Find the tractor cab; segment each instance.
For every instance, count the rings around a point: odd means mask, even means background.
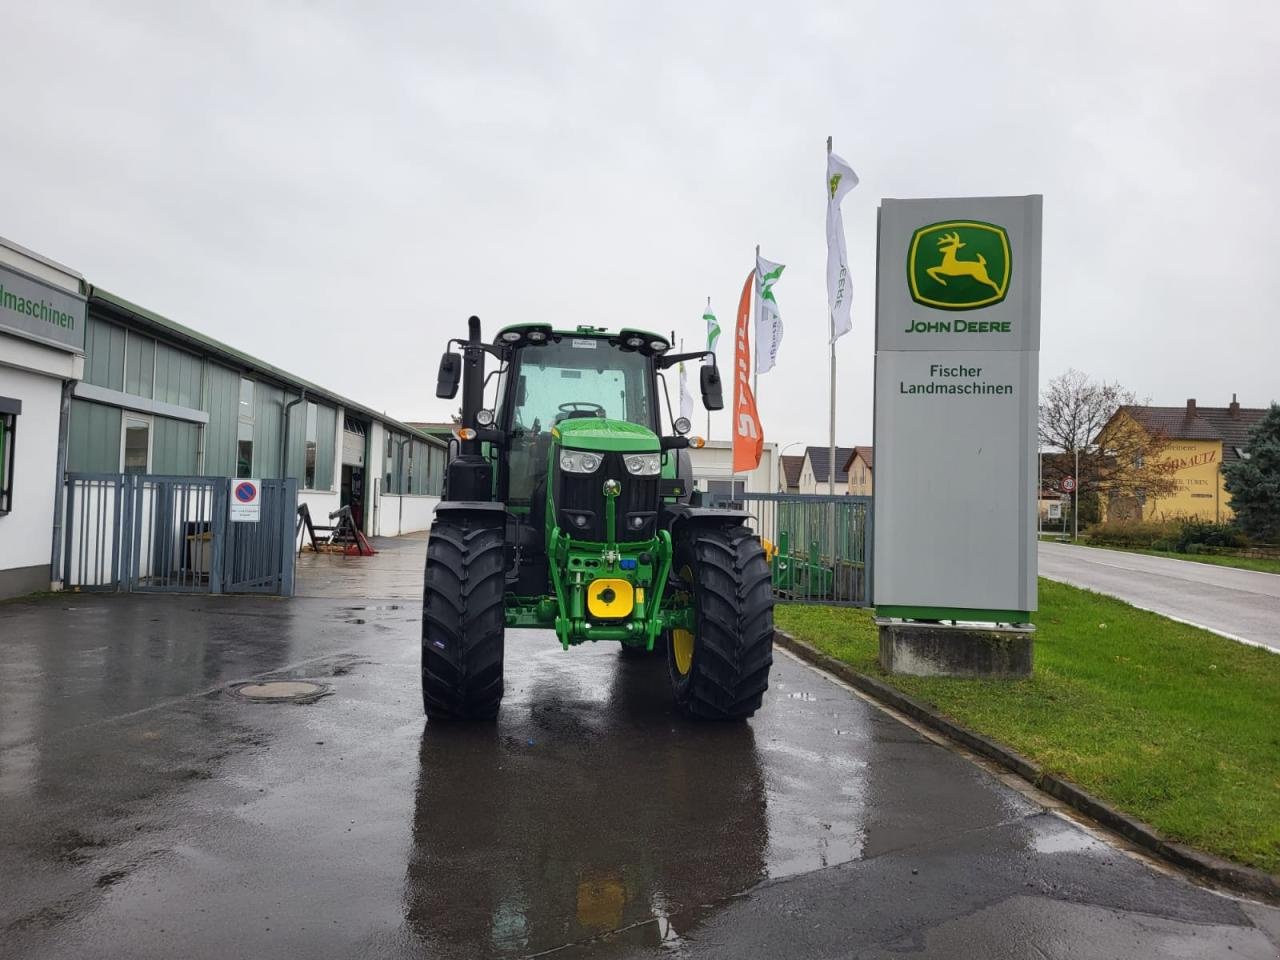
[[[436,396],[452,399],[463,385],[462,411],[428,548],[423,631],[423,687],[427,713],[435,717],[486,716],[496,712],[501,693],[502,630],[507,627],[552,629],[565,649],[586,641],[617,641],[627,656],[669,650],[678,703],[699,716],[747,716],[758,706],[771,660],[772,604],[767,564],[743,513],[694,507],[688,448],[703,442],[689,436],[689,420],[673,417],[665,372],[683,362],[699,361],[703,404],[711,411],[722,407],[719,373],[711,352],[672,354],[669,339],[646,331],[580,326],[570,332],[541,324],[509,326],[485,344],[473,316],[467,338],[442,356]],[[727,575],[764,585],[730,601],[751,607],[750,642],[743,650],[753,667],[739,689],[714,673],[723,669],[723,620],[704,628],[702,603],[711,601],[697,573],[715,555],[715,543],[744,553]]]

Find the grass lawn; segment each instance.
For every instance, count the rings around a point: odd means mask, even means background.
[[[1081,545],[1104,549],[1114,550],[1209,564],[1275,574],[1280,574],[1280,559],[1211,554],[1192,554],[1137,548],[1122,547],[1092,543],[1081,541]]]
[[[1280,873],[1280,655],[1230,641],[1091,592],[1041,579],[1033,678],[1019,682],[887,676],[879,668],[877,635],[870,610],[781,604],[775,611],[776,625],[860,670],[890,683],[975,730],[1001,741],[1158,829],[1168,837],[1252,866]]]

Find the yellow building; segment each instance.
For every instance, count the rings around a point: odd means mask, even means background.
[[[1172,463],[1176,491],[1169,496],[1139,500],[1132,497],[1114,499],[1101,504],[1103,519],[1138,518],[1156,521],[1186,518],[1225,522],[1233,516],[1222,476],[1222,464],[1247,456],[1248,435],[1267,409],[1241,408],[1234,396],[1231,405],[1221,408],[1199,407],[1194,399],[1189,399],[1185,407],[1122,406],[1098,435],[1100,444],[1115,431],[1136,428],[1151,436],[1162,436],[1165,442],[1159,454],[1159,462]]]
[[[847,475],[847,494],[858,496],[872,496],[873,489],[874,452],[872,446],[855,446],[847,460],[844,468]]]

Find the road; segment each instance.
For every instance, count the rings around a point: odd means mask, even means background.
[[[1213,893],[1115,848],[1008,778],[1000,778],[915,731],[818,672],[779,652],[764,708],[749,725],[690,724],[673,714],[661,660],[623,661],[607,643],[562,652],[547,633],[509,632],[506,699],[497,725],[428,725],[422,720],[417,671],[421,541],[399,541],[371,560],[322,558],[300,570],[298,599],[64,595],[0,608],[0,958],[515,957],[876,958],[1276,957],[1280,910]],[[227,683],[250,678],[322,678],[334,692],[308,706],[252,704],[228,695]]]
[[[1048,578],[1114,596],[1136,606],[1209,629],[1222,634],[1280,651],[1280,575],[1249,571],[1203,563],[1043,541],[1039,545],[1039,574]]]

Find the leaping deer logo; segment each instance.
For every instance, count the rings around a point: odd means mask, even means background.
[[[988,276],[985,257],[979,252],[976,260],[959,260],[955,253],[967,245],[961,241],[958,231],[942,235],[936,242],[943,258],[941,263],[926,270],[929,276],[943,286],[948,285],[942,277],[971,277],[978,282],[990,287],[999,295],[1002,289]]]

